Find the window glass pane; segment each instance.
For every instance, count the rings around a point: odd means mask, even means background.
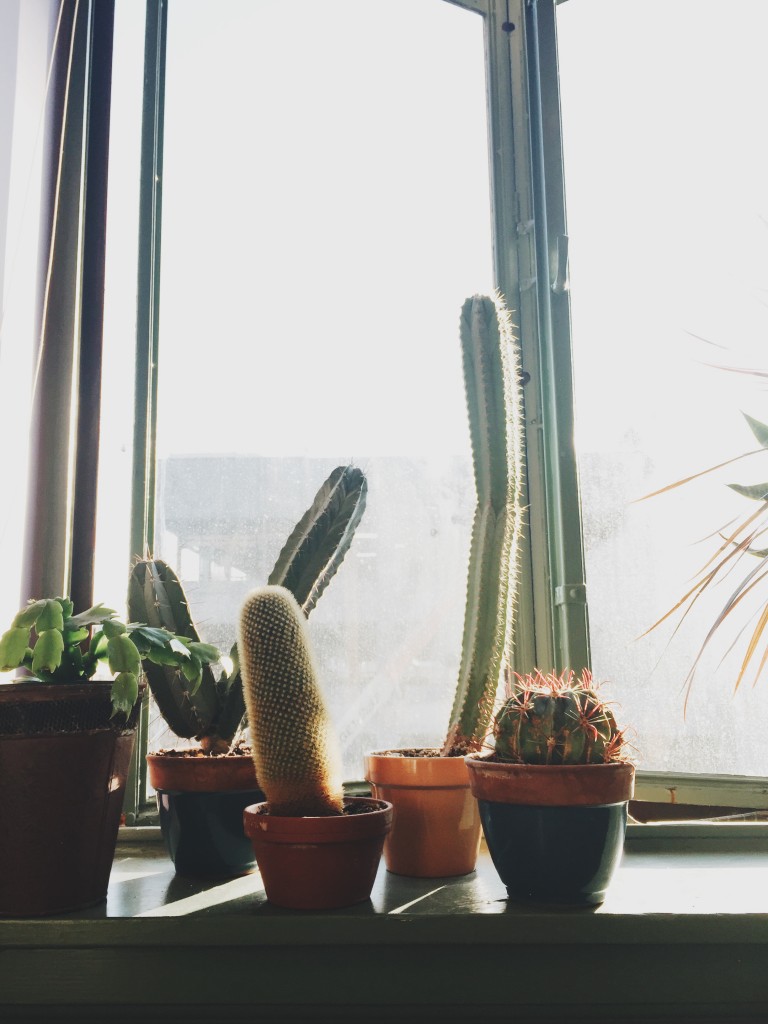
[[[768,263],[768,138],[763,124],[768,75],[764,54],[768,7],[762,0],[744,0],[728,9],[708,0],[574,0],[557,8],[571,261],[578,454],[583,493],[590,620],[595,674],[610,680],[627,719],[635,724],[642,768],[768,775],[764,725],[768,717],[768,679],[752,690],[753,673],[734,698],[732,690],[764,587],[731,616],[700,665],[684,717],[683,684],[710,626],[746,568],[745,564],[697,604],[675,637],[669,624],[637,639],[690,588],[692,579],[717,548],[716,530],[752,508],[725,485],[768,480],[768,459],[749,460],[648,501],[635,499],[757,446],[740,412],[766,421],[765,382],[721,367],[766,368]],[[745,624],[749,631],[728,651]]]
[[[457,322],[464,297],[492,287],[482,18],[438,0],[371,0],[220,2],[185,1],[169,8],[160,346],[158,552],[180,570],[203,634],[226,649],[234,642],[238,607],[249,589],[264,582],[286,538],[332,467],[351,460],[369,475],[368,506],[350,554],[309,620],[324,683],[343,742],[348,776],[360,777],[364,750],[385,745],[441,743],[458,668],[473,496]]]

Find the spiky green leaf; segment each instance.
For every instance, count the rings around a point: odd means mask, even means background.
[[[14,618],[12,624],[13,627],[20,627],[31,628],[35,623],[40,613],[46,605],[46,600],[39,600],[31,602],[23,609],[18,612]]]

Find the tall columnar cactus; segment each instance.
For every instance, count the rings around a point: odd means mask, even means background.
[[[306,616],[310,613],[346,555],[366,505],[367,482],[363,472],[351,465],[335,468],[319,489],[311,505],[292,532],[280,554],[268,580],[270,584],[283,585],[293,593]],[[195,677],[176,668],[144,662],[145,673],[161,714],[174,733],[183,738],[197,738],[205,752],[222,753],[228,750],[243,720],[246,711],[236,646],[232,649],[233,671],[217,680],[205,664]],[[162,560],[146,559],[135,564],[130,576],[128,600],[129,616],[170,630],[193,641],[199,638],[182,585],[173,570]]]
[[[578,679],[573,673],[514,675],[510,687],[510,694],[494,720],[495,756],[505,761],[538,765],[584,764],[605,763],[621,759],[625,736],[618,728],[612,712],[594,688],[591,675],[586,669]]]
[[[474,296],[464,303],[461,314],[460,335],[477,499],[470,553],[462,653],[457,687],[443,754],[458,755],[479,749],[487,732],[498,687],[504,653],[511,640],[510,617],[516,592],[522,518],[523,436],[521,370],[509,312],[499,297]]]
[[[317,679],[302,609],[289,591],[279,586],[268,586],[253,591],[246,599],[241,612],[238,641],[256,775],[266,796],[271,814],[289,816],[324,816],[343,813],[340,756]]]

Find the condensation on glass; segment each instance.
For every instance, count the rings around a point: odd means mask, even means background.
[[[710,625],[731,591],[730,579],[696,607],[675,637],[670,624],[641,639],[641,635],[687,591],[695,574],[717,547],[716,531],[744,512],[744,500],[724,486],[730,482],[749,484],[767,480],[768,459],[738,464],[646,502],[635,499],[757,446],[740,413],[766,420],[765,388],[755,379],[721,367],[766,369],[768,263],[768,137],[764,129],[764,99],[768,85],[763,43],[768,27],[768,7],[759,0],[743,0],[736,19],[723,19],[720,5],[702,0],[631,2],[576,0],[558,7],[558,19],[576,383],[576,433],[584,511],[588,596],[594,669],[618,698],[624,718],[634,725],[640,766],[648,769],[768,775],[764,730],[768,714],[768,680],[732,693],[746,637],[729,653],[738,628],[726,631],[699,668],[684,715],[683,683]],[[745,607],[738,624],[754,627],[754,610]]]

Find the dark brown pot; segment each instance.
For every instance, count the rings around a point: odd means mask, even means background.
[[[468,771],[463,757],[404,756],[397,751],[368,753],[365,759],[365,779],[372,783],[374,796],[392,803],[394,808],[393,827],[384,844],[384,860],[390,872],[414,877],[442,877],[464,875],[474,870],[480,845],[481,826],[477,803],[471,794]]]
[[[244,812],[244,829],[252,843],[268,900],[277,906],[303,910],[340,908],[364,901],[370,897],[386,835],[392,824],[392,805],[385,801],[365,798],[346,798],[345,806],[369,807],[369,812],[322,817],[287,817],[268,815],[265,803],[248,806]]]
[[[110,682],[92,682],[70,685],[30,682],[0,683],[0,836],[0,914],[15,916],[48,915],[82,908],[105,901],[120,821],[140,702],[136,705],[127,723],[124,717],[111,719]]]

